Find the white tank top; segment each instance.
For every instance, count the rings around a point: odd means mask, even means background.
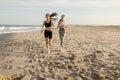
[[[61,21],[60,20],[59,26],[65,26],[65,22]]]

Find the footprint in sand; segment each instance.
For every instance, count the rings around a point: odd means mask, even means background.
[[[13,75],[13,77],[14,79],[12,80],[22,80],[25,76],[25,74],[17,74]]]
[[[46,79],[37,74],[35,77],[36,77],[36,80],[46,80]]]
[[[98,73],[99,72],[92,72],[91,74],[91,78],[95,80],[105,80],[104,76],[103,75]]]
[[[28,69],[24,71],[26,72],[24,73],[29,74],[35,74],[34,70],[30,69]]]
[[[15,68],[12,66],[7,66],[7,70],[8,68],[9,70]]]
[[[98,57],[103,57],[104,56],[103,51],[98,50],[94,52],[95,56]]]
[[[76,56],[74,54],[70,54],[69,57],[69,58],[72,62],[74,60]]]

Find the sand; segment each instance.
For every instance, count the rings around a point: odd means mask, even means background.
[[[58,34],[58,30],[54,30],[53,39],[53,43],[51,51],[51,53],[48,53],[44,52],[45,48],[45,44],[43,34],[39,34],[41,33],[39,31],[33,32],[14,33],[10,34],[1,34],[0,37],[0,80],[120,80],[120,27],[112,26],[78,26],[70,27],[70,25],[67,29],[62,52],[60,50],[60,42]]]

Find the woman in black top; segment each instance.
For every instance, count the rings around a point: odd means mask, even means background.
[[[55,15],[51,14],[53,15],[47,14],[46,15],[46,21],[44,21],[41,29],[41,33],[43,33],[43,29],[45,25],[45,29],[44,34],[46,45],[47,50],[48,54],[50,51],[49,46],[53,45],[52,44],[52,34],[54,33],[52,33],[54,25],[52,19],[51,21],[51,17],[58,15],[55,13],[53,13],[57,15]]]

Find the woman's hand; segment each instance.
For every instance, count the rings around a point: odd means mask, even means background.
[[[44,30],[41,30],[41,34],[42,34]]]
[[[59,27],[54,28],[57,29],[59,29]]]
[[[67,26],[64,27],[67,28]]]

